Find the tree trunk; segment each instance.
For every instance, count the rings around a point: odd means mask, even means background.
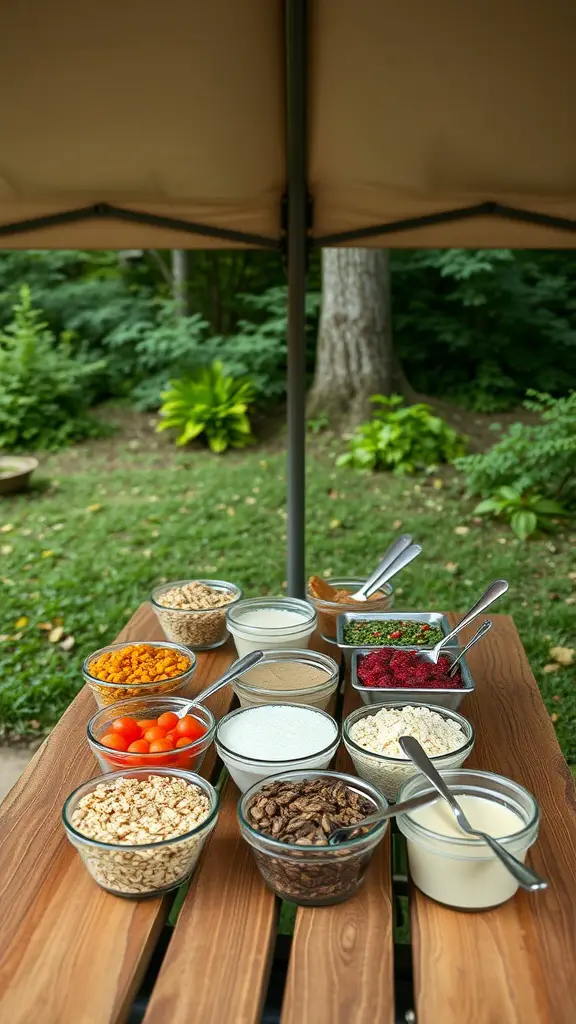
[[[333,418],[355,423],[370,416],[369,396],[378,393],[389,396],[397,385],[398,372],[393,351],[390,302],[390,279],[388,254],[386,250],[344,248],[340,249],[324,249],[322,253],[322,268],[323,288],[315,377],[309,400],[310,414],[326,413]]]
[[[172,260],[172,294],[175,305],[177,315],[183,317],[187,315],[188,311],[187,250],[172,250],[171,254]]]

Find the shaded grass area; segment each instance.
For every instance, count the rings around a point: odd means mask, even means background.
[[[285,480],[283,455],[254,452],[217,459],[203,452],[157,455],[134,451],[113,462],[86,444],[77,458],[52,458],[44,469],[46,483],[26,495],[0,502],[0,719],[4,732],[33,734],[53,724],[82,684],[80,669],[84,655],[112,640],[157,581],[211,575],[238,583],[248,595],[283,593],[285,585]],[[496,610],[513,614],[566,756],[576,763],[576,667],[546,673],[550,646],[574,646],[575,606],[566,603],[574,592],[574,535],[566,531],[520,544],[505,526],[472,521],[472,507],[451,479],[401,480],[385,475],[371,477],[335,467],[329,452],[311,454],[308,464],[307,570],[322,574],[366,573],[398,531],[410,531],[425,545],[422,557],[401,574],[396,609],[466,609],[492,578],[509,578],[511,590]],[[75,639],[73,650],[65,651],[38,626],[50,623]]]

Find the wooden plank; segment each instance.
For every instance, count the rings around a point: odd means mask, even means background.
[[[357,895],[344,903],[332,907],[298,908],[282,1013],[282,1024],[317,1024],[329,1021],[333,1024],[362,1024],[373,1019],[380,1024],[391,1024],[394,1020],[393,931],[389,832],[375,851],[362,886]],[[336,768],[354,775],[355,770],[343,744],[336,757]],[[343,718],[360,704],[357,695],[348,685],[345,690]]]
[[[108,895],[94,883],[66,838],[59,816],[67,794],[83,780],[99,773],[85,738],[86,722],[96,709],[89,689],[82,689],[0,808],[0,861],[3,867],[0,882],[0,1019],[26,1024],[37,1018],[45,1024],[62,1024],[74,1021],[83,1024],[116,1024],[124,1019],[150,957],[172,900],[168,898],[136,902]],[[231,644],[200,657],[190,692],[196,693],[226,668],[235,655]],[[119,636],[119,640],[163,639],[163,634],[149,605],[142,606]],[[218,717],[228,709],[232,694],[228,687],[211,698],[210,707]],[[214,764],[213,751],[206,759],[202,774],[209,774]]]
[[[242,1024],[259,1021],[268,983],[270,964],[275,942],[278,902],[265,885],[256,867],[251,850],[240,837],[236,815],[239,791],[230,779],[224,787],[220,816],[208,855],[197,873],[180,914],[145,1016],[145,1024],[186,1024],[191,1020],[201,1019],[206,1024],[218,1024],[229,1017]],[[334,647],[314,636],[310,646],[334,656]],[[193,979],[206,979],[201,985]]]
[[[476,746],[467,766],[496,771],[525,785],[537,798],[542,816],[540,835],[529,857],[532,866],[550,880],[550,889],[534,896],[521,892],[500,908],[486,912],[463,913],[440,906],[413,889],[412,908],[412,936],[415,964],[416,1011],[419,1024],[461,1024],[462,1020],[480,1024],[571,1024],[576,1018],[576,990],[572,981],[576,964],[576,796],[573,783],[512,620],[506,616],[491,616],[495,624],[489,638],[472,650],[468,660],[477,684],[476,694],[465,700],[462,710],[476,728]]]

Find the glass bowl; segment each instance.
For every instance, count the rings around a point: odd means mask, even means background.
[[[394,602],[394,589],[390,583],[383,584],[378,593],[365,602],[358,602],[351,600],[340,602],[333,602],[320,599],[313,594],[308,583],[307,590],[307,599],[316,609],[318,616],[318,630],[324,639],[333,643],[337,643],[337,619],[340,614],[347,612],[355,613],[362,612],[379,612],[391,610]],[[327,582],[336,589],[348,590],[352,593],[356,593],[366,581],[367,577],[362,578],[354,577],[344,577],[342,578],[330,578]]]
[[[247,819],[246,811],[249,803],[267,783],[279,781],[298,781],[323,778],[341,781],[365,798],[373,805],[373,813],[384,811],[387,806],[386,800],[377,789],[361,779],[339,772],[301,770],[284,772],[256,783],[241,798],[238,805],[238,819],[242,836],[251,847],[258,867],[267,885],[282,899],[306,906],[323,906],[342,902],[353,896],[361,884],[373,852],[385,834],[388,824],[386,820],[373,827],[364,835],[358,836],[333,846],[307,846],[286,843],[264,835],[254,829]]]
[[[241,715],[256,714],[263,709],[259,708],[239,708],[225,715],[217,725],[215,742],[217,752],[241,792],[271,775],[284,771],[308,768],[313,769],[324,769],[328,767],[340,743],[339,727],[336,721],[324,711],[314,708],[308,708],[310,716],[317,715],[333,724],[334,738],[327,744],[318,748],[311,753],[301,757],[272,760],[246,756],[227,746],[222,738],[230,721]],[[300,711],[306,710],[303,705],[284,703],[280,705],[267,705],[271,708],[276,706],[283,708],[296,707]]]
[[[338,687],[339,677],[339,668],[336,662],[330,657],[311,650],[281,650],[265,650],[263,660],[255,667],[234,680],[232,685],[242,707],[252,707],[264,704],[285,703],[298,703],[326,710],[332,696]],[[291,665],[295,678],[301,666],[307,666],[317,669],[322,678],[314,685],[284,689],[280,689],[280,681],[275,689],[256,684],[254,680],[264,676],[267,667],[271,672],[278,671],[285,665]],[[274,676],[268,681],[275,683]]]
[[[62,820],[69,840],[79,853],[89,873],[102,888],[117,896],[139,899],[158,896],[179,886],[192,874],[206,840],[217,823],[219,804],[219,795],[208,781],[195,774],[175,769],[156,769],[152,774],[149,769],[140,768],[114,772],[88,780],[70,794],[63,807]],[[177,837],[138,845],[108,843],[88,838],[75,828],[71,819],[81,799],[103,784],[111,783],[120,778],[147,779],[151,775],[181,778],[198,787],[209,800],[209,815],[197,827]]]
[[[359,776],[367,780],[383,793],[391,801],[396,801],[401,787],[408,779],[420,774],[418,770],[408,758],[379,754],[368,750],[352,739],[349,729],[359,720],[373,716],[383,709],[400,709],[406,707],[426,707],[429,711],[438,713],[443,719],[452,721],[460,727],[465,737],[465,743],[460,747],[450,753],[429,757],[438,770],[460,767],[470,755],[474,746],[475,736],[473,725],[460,714],[444,707],[424,704],[405,700],[400,702],[387,702],[376,705],[361,706],[349,714],[343,722],[342,732],[344,743]]]
[[[436,807],[440,813],[445,812],[444,801],[410,813],[397,815],[397,825],[406,838],[410,871],[414,884],[430,898],[447,906],[468,910],[487,909],[504,903],[516,893],[519,884],[483,840],[461,834],[461,838],[425,827],[418,819],[422,813]],[[442,778],[458,798],[465,795],[480,798],[513,812],[518,818],[518,830],[505,835],[494,833],[504,847],[517,858],[524,862],[527,852],[537,839],[539,825],[539,810],[536,800],[524,787],[513,781],[491,772],[461,769],[441,771]],[[418,775],[407,781],[399,792],[399,802],[429,791],[433,788],[424,776]],[[460,831],[449,813],[448,827]],[[464,812],[472,819],[472,814],[468,806]]]
[[[317,616],[315,610],[309,602],[294,598],[262,598],[245,599],[227,610],[226,615],[228,628],[233,637],[239,658],[256,650],[307,648],[311,637],[316,627]],[[286,624],[257,624],[245,620],[257,612],[270,613],[284,613],[293,620]]]
[[[214,738],[216,727],[216,721],[210,710],[202,705],[194,705],[190,708],[190,699],[175,697],[151,697],[129,699],[116,703],[98,711],[90,720],[87,727],[87,737],[89,745],[103,772],[108,772],[124,767],[128,768],[143,767],[151,768],[162,767],[178,768],[193,772],[198,771],[204,759],[207,750]],[[190,715],[199,721],[206,731],[204,735],[186,746],[173,751],[147,753],[121,752],[110,749],[98,741],[107,734],[109,724],[116,718],[129,717],[137,720],[157,718],[165,712],[174,712],[180,719],[185,715]]]
[[[208,650],[216,648],[224,644],[228,638],[229,634],[226,622],[226,609],[240,600],[243,595],[242,590],[233,583],[211,579],[198,579],[194,580],[181,580],[156,587],[152,592],[150,599],[153,609],[166,636],[169,641],[181,644],[192,650]],[[162,604],[162,595],[175,588],[182,587],[191,583],[201,583],[231,598],[215,608],[201,609],[187,609],[171,607]]]
[[[197,659],[193,652],[180,645],[163,641],[135,641],[109,645],[94,652],[85,659],[82,669],[83,680],[91,689],[98,707],[102,708],[125,699],[163,694],[183,694],[187,689],[196,669]],[[90,667],[95,660],[105,653],[119,651],[127,647],[158,647],[176,651],[189,661],[189,668],[173,678],[151,682],[112,682],[99,679],[91,674]]]

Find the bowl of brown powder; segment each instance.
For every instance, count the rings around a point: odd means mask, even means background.
[[[168,640],[181,644],[195,650],[206,650],[218,647],[225,643],[229,635],[226,624],[226,608],[243,598],[243,591],[233,583],[224,581],[207,579],[196,579],[168,583],[154,589],[150,599],[154,610]]]
[[[311,650],[274,649],[265,651],[263,660],[256,666],[233,681],[233,687],[242,707],[251,707],[265,704],[296,703],[326,710],[339,682],[339,668],[336,662],[330,657]]]

